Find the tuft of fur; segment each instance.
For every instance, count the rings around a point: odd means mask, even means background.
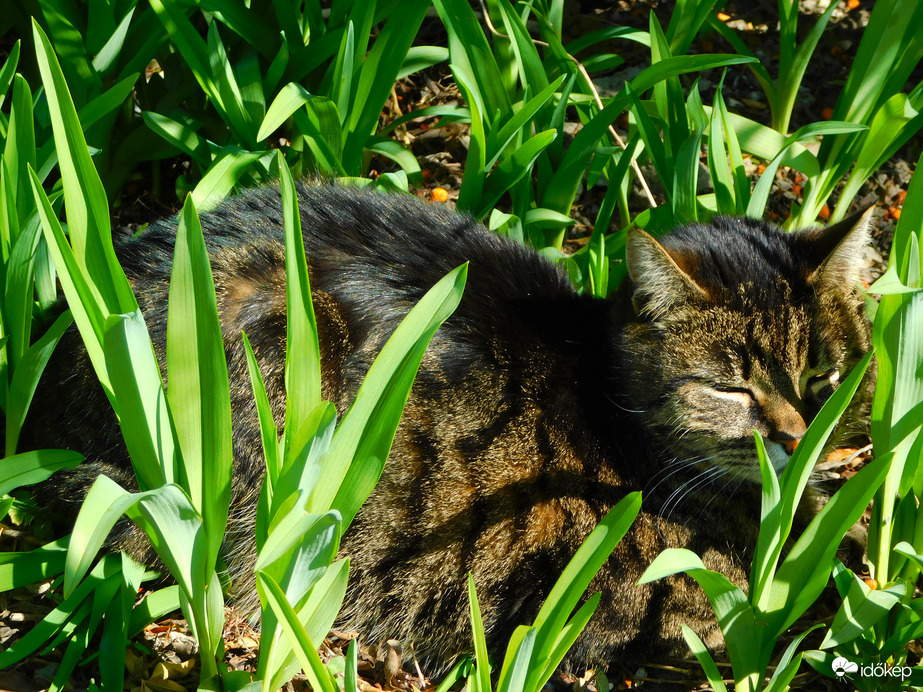
[[[346,534],[340,551],[351,558],[350,585],[341,621],[369,638],[413,641],[419,655],[441,661],[471,647],[466,579],[473,572],[491,650],[498,657],[516,626],[531,622],[564,566],[599,520],[617,502],[634,489],[645,492],[642,513],[588,589],[602,594],[599,608],[571,654],[574,661],[593,663],[686,653],[681,624],[690,625],[710,648],[723,646],[711,608],[698,586],[683,575],[637,586],[644,568],[666,547],[688,548],[737,585],[746,586],[759,517],[759,473],[751,431],[762,432],[778,469],[830,391],[871,345],[851,257],[867,240],[866,219],[790,234],[755,220],[722,217],[676,230],[659,240],[633,230],[626,241],[630,279],[607,301],[577,295],[564,273],[533,251],[497,236],[472,220],[413,198],[318,183],[298,189],[321,347],[324,396],[345,412],[376,354],[408,310],[450,269],[469,261],[468,285],[459,308],[435,336],[421,367],[381,480]],[[244,193],[201,218],[212,263],[232,391],[235,467],[232,517],[225,547],[233,595],[244,610],[255,614],[258,606],[252,578],[254,509],[264,468],[259,431],[240,334],[246,330],[256,353],[278,425],[284,414],[285,306],[282,217],[279,192],[268,187]],[[70,332],[56,351],[38,399],[59,405],[32,413],[24,443],[75,448],[89,458],[79,469],[58,474],[38,494],[72,503],[74,512],[96,474],[106,473],[131,489],[135,486],[120,435],[76,332]],[[176,219],[153,224],[142,236],[118,244],[117,251],[144,311],[158,357],[163,361],[167,294]],[[142,536],[125,524],[111,544],[151,560]],[[859,400],[838,434],[856,434],[862,404]]]

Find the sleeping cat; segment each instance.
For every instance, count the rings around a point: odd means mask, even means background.
[[[377,352],[403,316],[439,278],[463,262],[470,262],[467,287],[458,310],[437,333],[425,356],[381,481],[343,539],[342,554],[351,558],[350,586],[341,620],[371,640],[394,638],[415,642],[417,654],[441,661],[472,646],[465,579],[473,572],[493,656],[499,658],[514,627],[531,622],[561,570],[602,516],[630,491],[644,491],[643,511],[589,588],[603,593],[598,610],[572,652],[573,660],[591,663],[687,653],[680,626],[687,623],[713,648],[723,645],[710,606],[698,586],[683,574],[642,586],[635,585],[647,565],[666,547],[686,547],[738,585],[746,585],[759,518],[760,477],[752,430],[765,436],[773,464],[780,472],[819,407],[870,346],[869,327],[857,287],[856,258],[868,241],[867,215],[829,227],[790,234],[756,220],[721,217],[682,228],[656,240],[642,230],[628,231],[628,280],[606,301],[577,294],[562,271],[531,250],[499,237],[469,218],[406,196],[316,183],[298,189],[321,347],[324,395],[344,413]],[[232,595],[245,613],[258,609],[252,577],[254,507],[264,466],[259,431],[240,335],[243,329],[252,341],[277,420],[283,419],[285,306],[282,217],[279,192],[267,187],[243,193],[201,219],[211,256],[231,380],[236,468],[232,526],[224,553],[231,569]],[[59,474],[43,491],[71,498],[75,508],[98,472],[136,488],[116,424],[74,330],[59,345],[36,401],[60,401],[56,410],[36,411],[29,423],[33,445],[72,447],[89,459],[77,470]],[[176,219],[159,223],[116,248],[163,360],[167,293]],[[840,437],[861,431],[861,394],[837,432]],[[139,553],[137,532],[114,541]]]

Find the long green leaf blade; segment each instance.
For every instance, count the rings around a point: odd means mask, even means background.
[[[169,293],[166,355],[170,385],[167,396],[183,461],[181,476],[195,508],[202,514],[209,547],[207,562],[213,565],[224,537],[231,491],[232,442],[231,437],[231,409],[228,373],[216,302],[214,281],[200,223],[191,197],[187,197],[178,224]]]

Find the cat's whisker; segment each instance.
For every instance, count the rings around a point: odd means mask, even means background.
[[[605,398],[612,404],[621,410],[628,413],[642,414],[647,413],[647,411],[638,409],[631,409],[621,405],[615,399],[609,392],[605,393]]]
[[[726,492],[729,487],[733,485],[735,490],[745,481],[742,477],[731,474],[727,474],[727,478],[723,485],[715,492],[711,494],[709,498],[701,507],[698,516],[704,515],[707,509],[716,498],[720,497],[724,499],[726,504],[733,495],[733,492]]]
[[[659,470],[648,480],[648,484],[645,487],[644,492],[651,494],[665,481],[677,473],[689,468],[694,467],[710,459],[709,457],[702,456],[700,457],[694,457],[681,460],[675,459],[670,462]]]
[[[716,465],[709,468],[704,471],[699,475],[687,481],[674,490],[661,507],[661,513],[668,521],[673,512],[677,509],[684,499],[694,491],[706,485],[710,484],[713,480],[726,472],[724,468]]]

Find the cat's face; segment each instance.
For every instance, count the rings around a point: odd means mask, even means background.
[[[857,258],[867,241],[868,215],[827,228],[790,234],[753,220],[718,218],[711,224],[688,227],[662,238],[662,244],[640,231],[632,231],[627,246],[632,301],[637,320],[626,328],[623,345],[628,361],[630,395],[634,406],[646,412],[643,419],[665,450],[665,462],[695,465],[711,477],[727,476],[761,482],[752,430],[760,431],[776,471],[782,471],[795,447],[824,402],[870,346],[869,326],[857,287]],[[840,432],[856,424],[847,412]]]

